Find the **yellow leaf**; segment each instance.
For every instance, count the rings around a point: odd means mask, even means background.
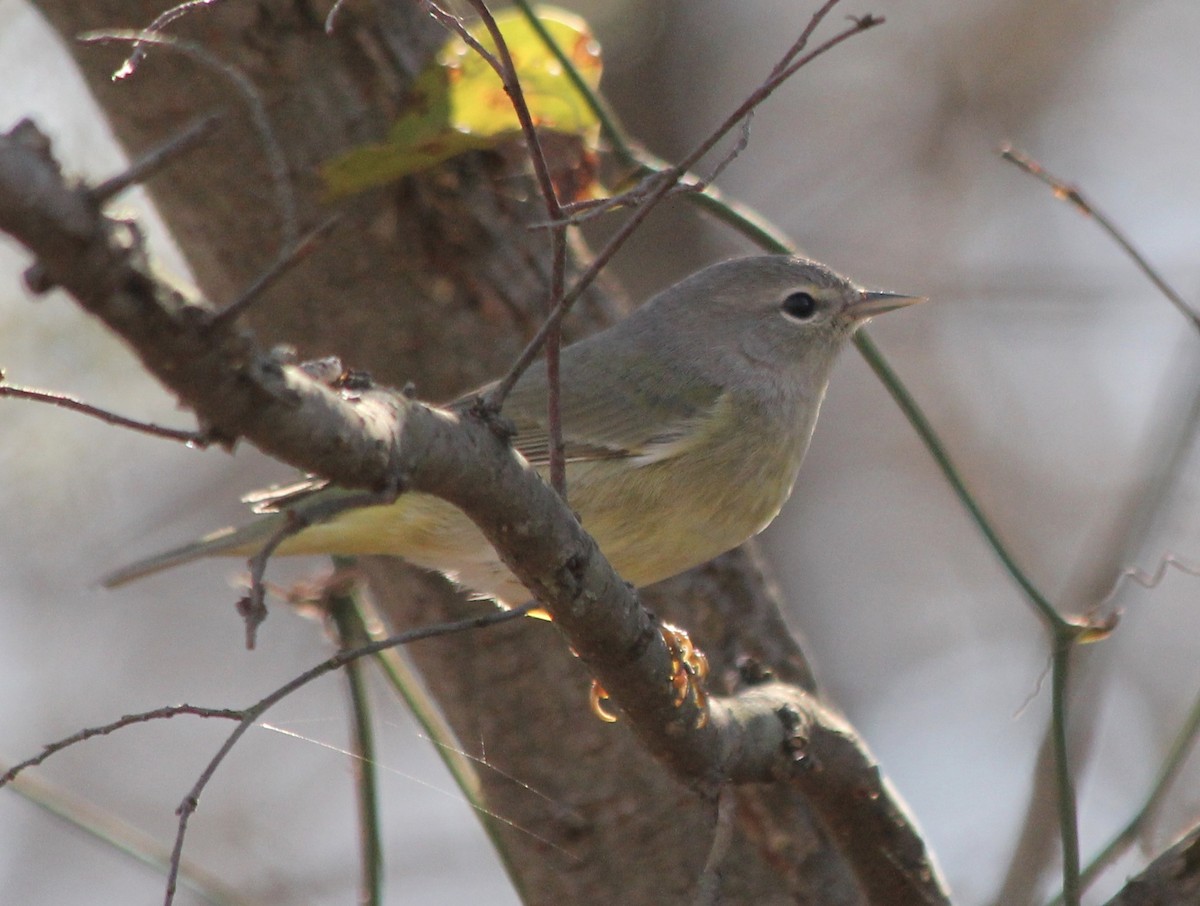
[[[433,166],[464,151],[495,147],[519,137],[520,123],[501,80],[490,64],[454,35],[417,79],[410,93],[408,112],[393,124],[386,141],[359,146],[325,163],[322,168],[328,194],[335,197],[363,190]],[[520,12],[509,8],[494,17],[511,55],[531,118],[538,129],[573,135],[583,140],[585,149],[596,149],[600,126],[589,105],[540,36]],[[584,19],[556,8],[543,6],[535,9],[539,19],[590,88],[597,89],[602,68],[599,48]],[[470,32],[488,51],[495,53],[495,45],[483,25],[475,25]]]

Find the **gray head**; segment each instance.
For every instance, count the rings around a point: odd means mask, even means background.
[[[764,370],[783,381],[823,384],[836,353],[857,328],[873,316],[921,301],[918,297],[865,290],[817,262],[781,255],[767,255],[730,260],[707,267],[656,296],[617,328],[640,344],[651,344],[676,361],[719,375],[725,384],[734,372],[761,381]]]

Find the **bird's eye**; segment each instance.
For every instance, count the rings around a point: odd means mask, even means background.
[[[812,317],[817,311],[817,303],[813,296],[806,292],[796,292],[787,296],[782,302],[781,309],[784,314],[798,320],[806,320]]]

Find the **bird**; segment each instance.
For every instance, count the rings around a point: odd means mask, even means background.
[[[714,263],[662,291],[619,323],[561,350],[560,405],[568,502],[617,573],[637,588],[677,575],[735,547],[761,531],[774,519],[791,493],[808,447],[836,357],[856,330],[874,316],[923,301],[921,297],[864,289],[816,261],[785,255],[758,255]],[[273,555],[391,555],[441,573],[465,589],[505,606],[519,606],[531,597],[471,520],[453,505],[420,491],[403,493],[393,502],[344,510],[321,522],[339,498],[358,493],[310,477],[292,485],[247,496],[258,516],[246,525],[222,530],[116,570],[101,581],[110,588],[201,558],[218,555],[253,556],[274,539],[287,520],[315,521],[280,543]],[[501,411],[515,428],[511,446],[527,465],[546,476],[550,458],[545,367],[537,362],[516,382]],[[477,398],[495,385],[490,383],[459,399]]]

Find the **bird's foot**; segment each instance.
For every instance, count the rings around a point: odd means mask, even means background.
[[[668,623],[662,623],[659,631],[671,655],[671,669],[669,680],[674,693],[673,698],[674,705],[678,708],[690,699],[698,710],[696,728],[704,727],[708,719],[708,693],[705,685],[709,670],[707,657],[692,641],[687,631]],[[591,707],[594,714],[605,722],[614,722],[619,718],[607,707],[608,693],[598,681],[593,680],[590,696]]]

